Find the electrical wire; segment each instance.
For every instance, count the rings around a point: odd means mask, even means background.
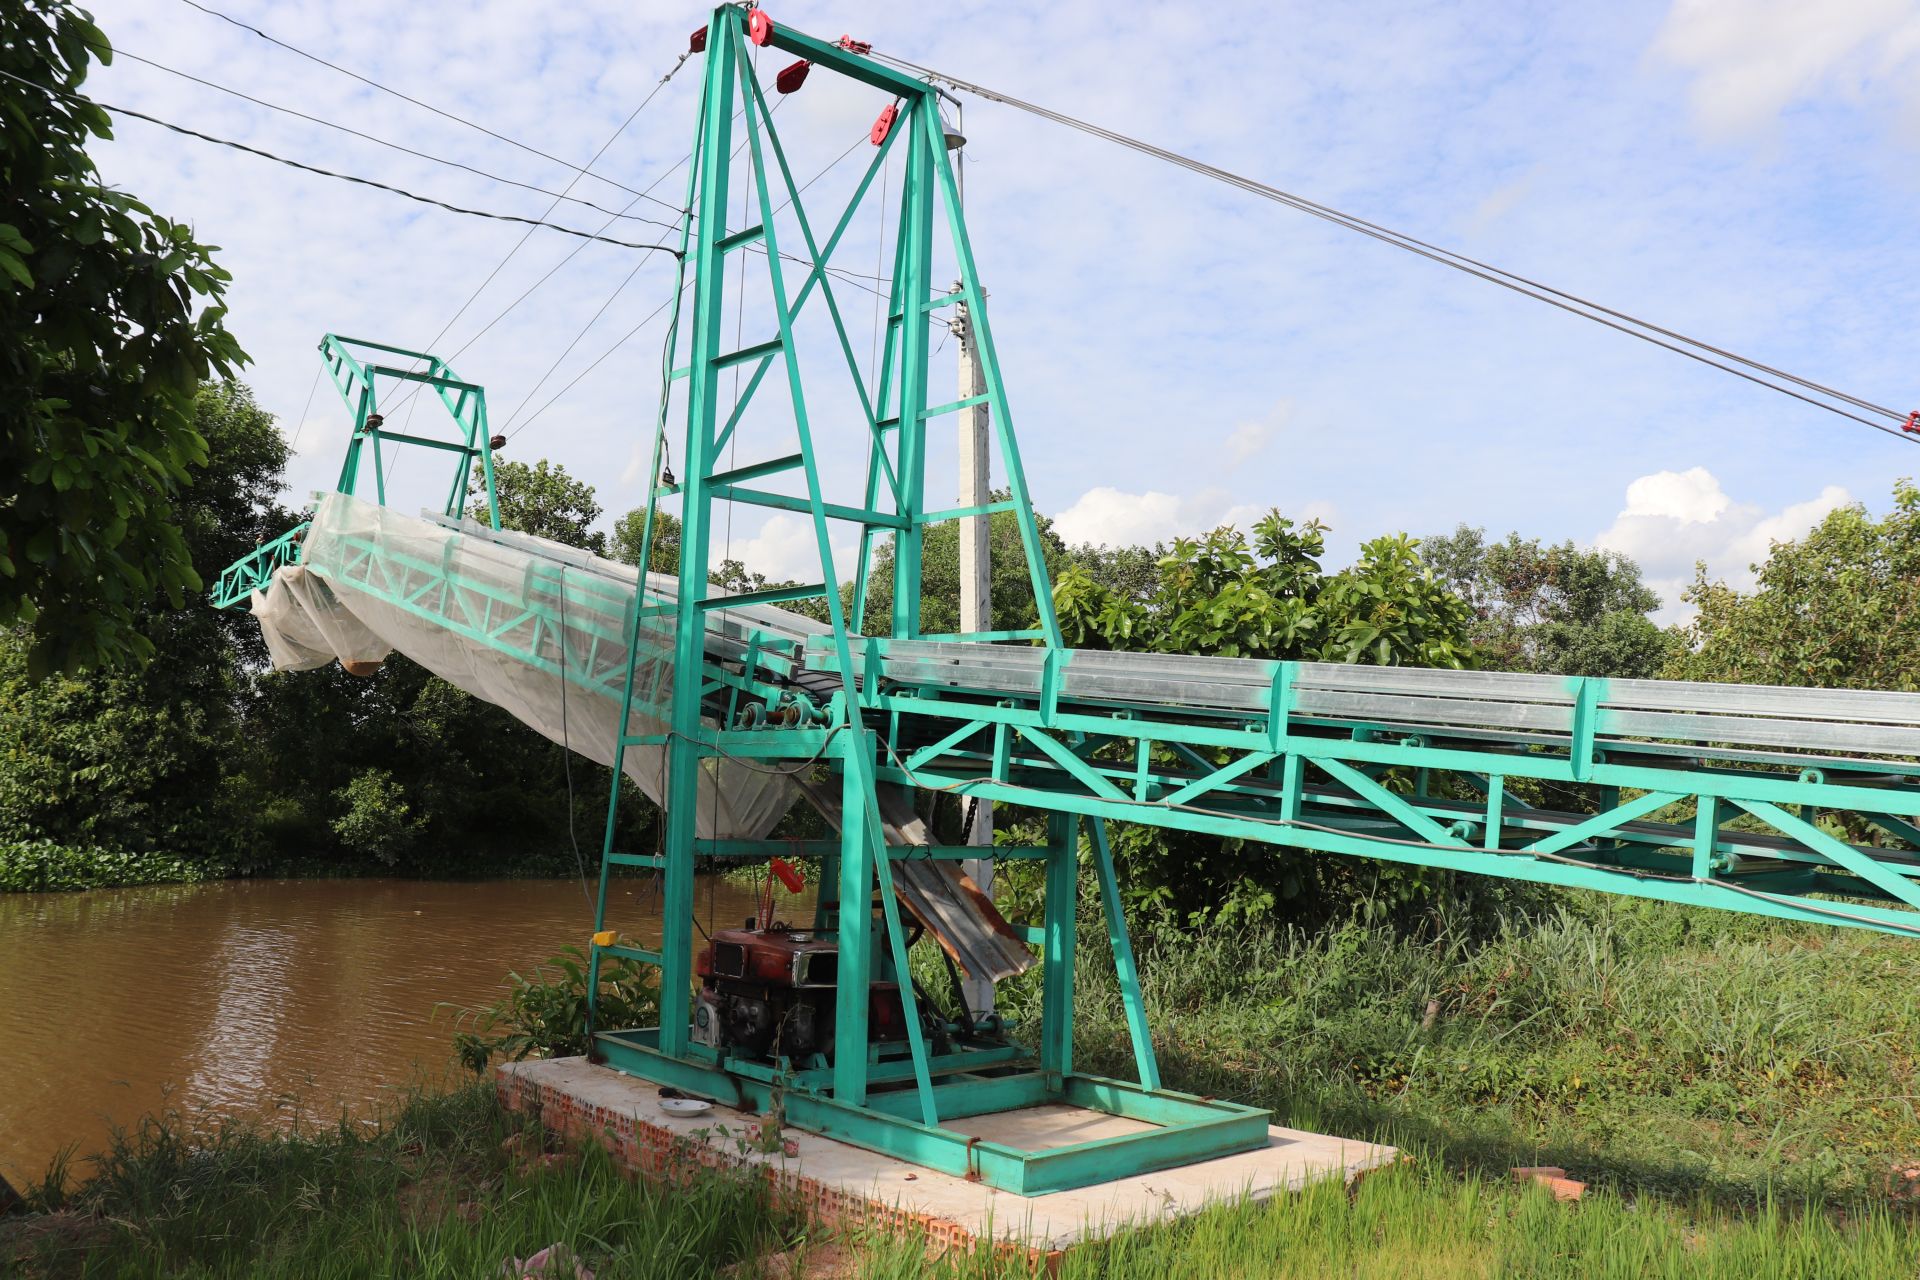
[[[674,298],[670,297],[578,373],[536,411],[506,433],[509,440],[516,436],[596,368],[634,337],[673,302]],[[796,189],[796,194],[803,193],[854,153],[861,144],[869,140],[864,132],[838,156]],[[824,274],[828,274],[852,287],[865,290],[879,299],[884,299],[886,295],[868,285],[855,273],[837,267],[826,267]],[[782,257],[806,265],[811,265],[807,260],[783,251]],[[764,250],[760,245],[747,246],[747,252],[755,252],[764,258]],[[793,204],[789,199],[776,208],[776,214]],[[773,111],[778,110],[784,98],[774,104]],[[686,286],[684,284],[676,297],[684,295]],[[666,376],[668,369],[663,366],[662,377]],[[880,280],[885,278],[876,274],[872,279]],[[516,407],[515,416],[524,405]],[[584,328],[579,336],[584,336]],[[545,382],[545,374],[540,381]],[[580,339],[576,336],[575,343]]]
[[[526,244],[531,235],[530,228],[492,268],[430,341],[421,349],[432,351]],[[686,63],[691,53],[682,53],[671,68],[658,80],[654,87],[613,133],[600,145],[589,164],[597,162]],[[576,256],[585,246],[584,242],[547,270],[541,277],[448,358],[449,363],[467,350],[496,324]],[[683,160],[657,178],[625,205],[618,216],[625,216],[662,181],[679,167]],[[409,420],[423,386],[414,385],[401,403],[408,409]],[[586,171],[581,169],[569,182],[562,194],[570,193]],[[610,218],[601,231],[611,226],[614,219]],[[677,218],[671,229],[679,228]]]
[[[494,130],[475,121],[412,96],[278,38],[257,27],[194,0],[181,0],[188,6],[252,34],[289,52],[339,73],[386,94],[580,174],[592,177],[636,196],[643,195],[623,183],[594,171],[589,167],[575,164],[532,145]],[[667,202],[659,201],[664,207],[678,209]]]
[[[1755,360],[1626,313],[1310,199],[1119,132],[876,50],[873,57],[920,75],[1211,178],[1547,304],[1910,443],[1920,443],[1920,438],[1894,425],[1912,421],[1910,415]],[[1877,414],[1885,423],[1860,414]]]
[[[690,281],[604,351],[571,379],[544,404],[506,435],[509,441],[533,423],[579,382],[622,347],[684,294],[691,285]]]
[[[478,331],[470,337],[446,359],[450,362],[456,359],[488,333],[494,327],[503,320],[536,291],[542,287],[556,274],[573,260],[587,246],[583,244],[578,246],[545,272],[504,308],[496,314]],[[525,242],[527,237],[523,236],[521,240],[511,249],[506,257],[499,263],[474,292],[462,305],[453,318],[442,329],[431,342],[427,344],[427,349],[435,347],[451,328],[453,323],[458,319],[487,286],[514,255]],[[634,201],[629,202],[627,208],[631,208],[641,197],[653,198],[648,194],[676,172],[690,160],[691,152],[686,156],[684,156],[672,166],[657,176],[643,192],[637,193]],[[411,405],[423,389],[417,385],[410,389],[396,407],[396,412],[399,407]],[[686,55],[682,55],[682,57],[675,67],[660,83],[663,86],[686,60]],[[689,216],[688,211],[678,210],[676,205],[667,207],[673,207],[684,216]],[[600,151],[604,152],[606,148],[614,140],[609,138],[608,143],[603,145]],[[737,148],[730,159],[738,157],[739,148]],[[516,415],[524,405],[524,401],[515,410]],[[511,439],[513,434],[517,434],[517,429],[509,434],[508,438]],[[776,102],[774,110],[778,110],[780,104]],[[585,330],[583,329],[579,336],[583,338]],[[641,105],[642,109],[647,103],[643,102]],[[647,100],[651,101],[651,93]],[[638,114],[638,107],[634,114]],[[741,147],[746,146],[743,141]],[[664,200],[658,202],[665,204]],[[544,374],[541,381],[545,380]],[[530,398],[533,393],[528,393]],[[630,123],[632,117],[628,117]],[[658,314],[659,308],[654,314]],[[592,327],[590,321],[588,327]],[[637,328],[632,332],[638,332]],[[574,341],[578,342],[578,336]],[[626,128],[623,124],[622,129]]]
[[[570,202],[619,219],[642,222],[672,230],[675,224],[622,211],[616,213],[592,201],[563,192],[557,192],[396,142],[326,118],[273,102],[122,49],[116,49],[116,54],[163,72],[264,108],[342,133],[400,153],[458,170],[495,182],[552,197],[556,203],[548,209],[549,216],[560,202]]]
[[[176,133],[259,157],[302,171],[380,190],[461,215],[542,227],[585,240],[611,244],[629,249],[678,255],[678,250],[668,245],[628,241],[588,232],[542,219],[460,206],[369,178],[326,169],[232,140],[201,132],[140,111],[38,83],[0,68],[0,76],[48,94],[98,108],[104,111],[145,121]]]
[[[308,418],[322,372],[322,368],[316,368],[313,380],[294,434],[287,447],[289,455],[293,454],[297,449],[298,442]]]

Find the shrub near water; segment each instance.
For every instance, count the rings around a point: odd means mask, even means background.
[[[224,868],[156,854],[144,854],[95,846],[71,847],[45,839],[0,843],[0,892],[40,892],[69,891],[139,884],[196,882],[225,875]]]

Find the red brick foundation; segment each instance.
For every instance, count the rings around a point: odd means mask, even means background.
[[[779,1204],[838,1231],[872,1230],[924,1239],[930,1255],[939,1255],[955,1249],[970,1253],[987,1243],[998,1253],[1046,1265],[1049,1274],[1057,1270],[1064,1251],[1030,1247],[1007,1241],[985,1242],[962,1224],[849,1191],[784,1167],[784,1163],[739,1148],[734,1138],[750,1142],[759,1118],[719,1108],[714,1128],[725,1126],[726,1133],[703,1141],[642,1120],[627,1109],[597,1106],[549,1083],[533,1081],[517,1073],[496,1070],[496,1089],[502,1105],[510,1111],[537,1114],[543,1127],[568,1143],[598,1142],[620,1166],[635,1177],[677,1184],[711,1170],[746,1170],[761,1177]]]

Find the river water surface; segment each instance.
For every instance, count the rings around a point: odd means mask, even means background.
[[[442,1083],[461,1071],[451,1060],[452,1016],[447,1008],[493,1002],[509,969],[526,973],[565,944],[586,944],[593,914],[579,881],[418,882],[391,880],[256,880],[54,894],[0,895],[0,1174],[17,1183],[35,1178],[62,1147],[95,1152],[110,1129],[166,1107],[190,1115],[232,1115],[283,1123],[295,1113],[325,1122],[346,1111],[365,1116],[409,1083]],[[659,924],[649,880],[622,886],[608,921],[644,946],[658,943]],[[736,925],[754,911],[753,891],[714,878],[698,885],[695,911],[702,924]],[[811,918],[811,896],[797,903],[783,896],[782,915]]]

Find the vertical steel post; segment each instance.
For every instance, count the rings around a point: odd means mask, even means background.
[[[1072,1047],[1074,1028],[1073,1000],[1077,909],[1078,856],[1078,819],[1075,815],[1054,813],[1048,817],[1049,842],[1046,859],[1042,954],[1042,1021],[1040,1053],[1042,1071],[1062,1077],[1072,1071]]]
[[[1094,818],[1088,822],[1091,849],[1126,1019],[1136,1063],[1137,1077],[1143,1089],[1160,1089],[1160,1080],[1139,980],[1136,960],[1126,923],[1104,819]]]
[[[924,508],[926,420],[929,346],[925,307],[931,293],[930,261],[933,200],[932,151],[941,146],[930,90],[922,101],[910,104],[893,128],[909,130],[901,206],[903,258],[896,263],[900,321],[900,410],[898,432],[898,477],[901,488],[901,510],[911,522],[895,534],[892,636],[911,639],[920,633],[923,527],[916,518]],[[933,142],[929,144],[924,119],[934,120]]]
[[[691,327],[688,419],[683,461],[688,479],[683,505],[677,612],[674,620],[675,662],[671,698],[661,952],[660,1048],[676,1058],[687,1051],[689,1027],[691,929],[697,806],[704,745],[700,711],[703,679],[704,627],[712,501],[705,479],[712,466],[719,393],[724,279],[720,243],[726,232],[736,49],[734,33],[740,11],[719,9],[709,29],[701,143],[703,161],[694,245],[695,294]]]
[[[874,865],[868,831],[866,797],[861,794],[861,771],[851,766],[852,754],[870,749],[870,744],[857,741],[853,735],[842,735],[848,739],[839,749],[842,775],[842,825],[839,864],[839,928],[835,1025],[834,1098],[849,1105],[864,1105],[867,1093],[867,1046],[872,956]]]

